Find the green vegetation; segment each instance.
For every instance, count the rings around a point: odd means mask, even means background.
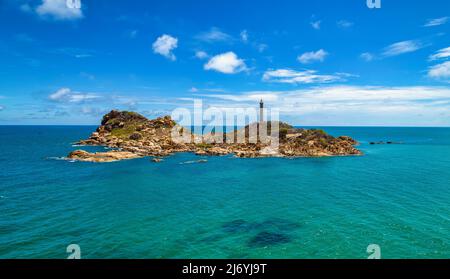
[[[203,149],[207,149],[212,147],[212,145],[207,143],[199,143],[195,145],[197,146],[195,147]]]
[[[302,135],[300,137],[296,138],[296,142],[301,145],[305,145],[306,144],[310,141],[314,141],[319,143],[320,145],[325,146],[326,146],[332,143],[335,139],[334,137],[328,134],[323,130],[319,129],[312,129],[308,130],[304,130],[302,131]]]
[[[134,133],[135,133],[138,126],[138,124],[128,124],[122,128],[115,128],[111,131],[111,135],[123,139],[127,139]]]
[[[290,128],[284,127],[282,127],[281,129],[280,127],[279,134],[280,139],[286,139],[288,133]]]

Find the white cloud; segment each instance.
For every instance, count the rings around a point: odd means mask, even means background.
[[[403,41],[395,43],[385,48],[383,53],[382,55],[386,57],[396,56],[402,54],[407,53],[414,52],[420,49],[424,46],[421,41],[415,40],[409,40],[407,41]]]
[[[165,34],[157,38],[157,39],[153,44],[153,49],[154,53],[159,54],[173,61],[177,59],[176,58],[172,51],[177,48],[178,44],[178,39],[166,34]]]
[[[77,58],[87,58],[95,56],[97,53],[96,51],[88,49],[75,48],[71,47],[66,47],[62,48],[50,49],[49,52],[52,53],[60,55],[65,55]]]
[[[317,20],[319,21],[314,21],[310,23],[313,28],[317,30],[319,30],[321,26],[321,20]]]
[[[209,57],[209,55],[204,51],[196,51],[195,56],[196,58],[201,59],[205,59]]]
[[[89,58],[94,56],[91,54],[75,54],[74,57],[77,58]]]
[[[365,60],[365,61],[369,62],[373,60],[374,60],[375,57],[372,53],[366,52],[364,53],[363,53],[360,55],[361,59]]]
[[[71,92],[72,91],[68,88],[61,88],[49,96],[49,99],[56,101],[61,99],[66,96],[68,96]]]
[[[223,32],[219,29],[215,27],[213,27],[208,31],[201,33],[195,37],[199,40],[211,43],[213,42],[228,41],[232,40],[232,37],[229,35]]]
[[[272,95],[271,100],[285,101],[288,105],[290,100],[303,101],[307,103],[338,103],[344,106],[354,103],[353,101],[359,102],[363,105],[375,102],[413,102],[434,101],[445,100],[450,102],[450,88],[444,87],[394,87],[372,86],[347,86],[340,85],[336,86],[322,86],[305,89],[285,91],[258,91],[258,96],[265,95]],[[217,94],[215,95],[204,95],[231,100],[249,101],[258,100],[258,98],[248,98],[256,93],[252,91],[234,95]]]
[[[323,62],[325,58],[328,54],[325,50],[321,49],[317,51],[308,52],[304,53],[298,57],[299,62],[306,64],[312,63],[318,61]]]
[[[73,91],[69,88],[60,88],[60,89],[53,93],[48,96],[49,100],[57,102],[75,103],[79,103],[87,101],[89,101],[100,98],[100,96],[94,94],[88,93],[75,92]]]
[[[430,67],[429,71],[428,72],[428,76],[435,79],[441,79],[446,80],[450,82],[450,61],[447,61],[440,64]]]
[[[0,105],[0,111],[4,110],[4,107]]]
[[[248,41],[248,31],[246,30],[242,30],[244,31],[241,31],[240,35],[241,39],[244,43],[247,43]]]
[[[278,94],[273,94],[269,92],[261,91],[255,91],[251,92],[248,92],[244,94],[240,95],[222,94],[199,94],[198,96],[210,98],[214,98],[223,100],[227,101],[238,102],[245,102],[254,103],[258,102],[262,99],[267,102],[273,102],[278,100],[279,98]]]
[[[192,93],[197,93],[199,91],[196,87],[193,87],[188,91]]]
[[[215,107],[236,107],[236,102],[241,102],[240,106],[256,107],[260,98],[265,99],[269,108],[279,108],[282,116],[287,116],[296,119],[300,119],[301,124],[320,125],[356,125],[363,126],[367,125],[398,126],[406,125],[411,126],[450,126],[450,87],[393,87],[371,86],[320,86],[300,90],[244,92],[232,95],[226,94],[204,95],[205,98],[213,98],[208,102],[221,101],[214,103]]]
[[[66,0],[42,0],[42,3],[36,8],[36,12],[39,16],[44,17],[50,17],[57,20],[73,20],[83,18],[83,12],[81,8],[69,7]],[[26,11],[27,7],[22,5],[21,9]],[[80,5],[82,1],[80,0]]]
[[[337,22],[337,25],[342,28],[349,28],[353,26],[354,24],[355,23],[345,20],[341,20]]]
[[[258,51],[261,53],[265,51],[268,47],[268,45],[263,43],[259,44],[257,46]]]
[[[275,70],[268,70],[264,73],[263,77],[263,81],[267,82],[271,82],[293,84],[303,84],[324,83],[328,83],[340,81],[345,81],[345,77],[354,76],[346,73],[336,73],[332,75],[324,75],[318,74],[316,70],[311,70],[297,71],[289,69],[279,69]]]
[[[450,47],[448,47],[443,49],[442,49],[438,51],[434,54],[429,57],[429,60],[434,61],[432,60],[445,59],[450,58]]]
[[[430,18],[424,26],[425,27],[430,27],[442,25],[448,22],[450,18],[448,17],[440,17],[442,18],[431,19]]]
[[[202,91],[213,92],[219,93],[223,93],[227,91],[221,88],[204,88],[206,89],[202,89]]]
[[[213,57],[204,65],[204,70],[214,70],[222,73],[229,74],[234,74],[246,70],[247,68],[244,60],[238,58],[238,56],[233,52],[225,52],[227,53],[220,54]]]

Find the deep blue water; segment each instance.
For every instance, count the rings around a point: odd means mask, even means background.
[[[181,164],[201,158],[191,154],[177,154],[158,164],[152,162],[148,158],[104,164],[80,163],[50,159],[63,156],[76,149],[71,143],[89,136],[95,127],[28,127],[0,126],[0,258],[67,258],[66,246],[75,243],[80,245],[82,258],[367,258],[366,248],[370,244],[380,244],[382,258],[450,258],[450,128],[323,128],[334,135],[349,135],[360,141],[364,156],[354,157],[281,159],[238,159],[231,157],[211,157],[203,164]],[[368,141],[401,141],[401,145],[369,145]],[[102,150],[97,147],[88,150]]]

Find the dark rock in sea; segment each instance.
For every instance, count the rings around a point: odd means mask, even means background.
[[[272,218],[274,219],[269,219],[260,223],[257,224],[257,227],[262,229],[269,230],[275,230],[281,232],[290,232],[300,228],[300,224],[283,219],[279,218]]]
[[[240,219],[239,220],[235,220],[230,222],[228,222],[222,225],[222,229],[226,232],[229,233],[243,233],[251,231],[253,226],[252,225],[252,224],[244,220]]]
[[[279,218],[273,218],[260,222],[250,222],[240,219],[234,220],[223,224],[222,227],[223,230],[228,233],[245,233],[257,231],[267,231],[283,233],[289,233],[300,228],[300,224],[283,219]]]
[[[393,144],[402,144],[402,142],[386,141],[388,142],[381,141],[377,141],[379,142],[370,142],[370,145],[377,145],[390,144],[388,145]]]
[[[257,235],[250,239],[249,243],[248,241],[248,246],[252,248],[258,248],[270,246],[283,244],[291,242],[291,238],[288,235],[280,233],[276,233],[265,231],[258,233]]]

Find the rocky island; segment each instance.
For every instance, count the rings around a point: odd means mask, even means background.
[[[107,152],[91,153],[81,150],[72,151],[67,158],[71,160],[93,162],[108,162],[150,156],[156,158],[155,162],[159,162],[161,158],[179,152],[192,152],[198,155],[227,155],[231,154],[243,158],[272,157],[314,157],[363,155],[355,146],[359,143],[347,136],[335,137],[329,135],[322,130],[312,129],[300,129],[279,121],[279,148],[277,153],[266,152],[270,145],[258,141],[254,143],[248,142],[250,125],[242,129],[234,131],[229,134],[211,134],[200,136],[191,133],[192,143],[177,143],[171,138],[173,128],[180,130],[187,129],[180,126],[168,116],[150,120],[135,112],[119,111],[113,110],[104,116],[100,125],[90,137],[77,143],[78,145],[103,146],[113,149]],[[195,143],[199,136],[202,140],[219,136],[234,138],[239,131],[245,133],[245,143],[230,143],[225,141],[221,143]],[[269,121],[267,126],[270,131],[271,124]],[[257,122],[251,125],[259,125]]]

